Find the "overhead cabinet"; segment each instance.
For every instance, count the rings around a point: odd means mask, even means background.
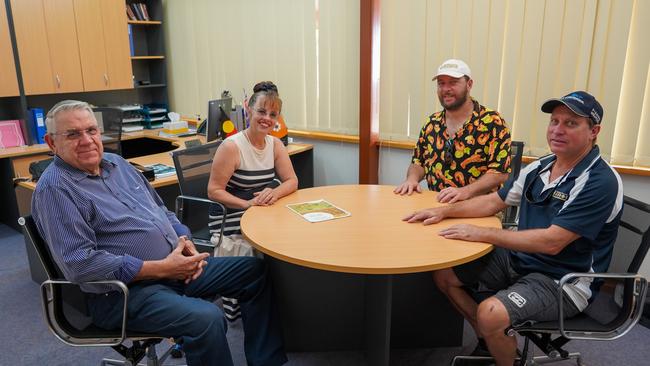
[[[71,92],[94,91],[133,88],[132,73],[129,55],[129,44],[126,20],[124,13],[124,2],[120,0],[11,0],[18,49],[25,91],[26,95]]]
[[[91,91],[133,88],[133,83],[127,23],[124,0],[75,0],[74,5],[76,16],[76,23],[85,91]]]
[[[4,4],[0,4],[0,84],[0,97],[13,96],[18,96],[19,94],[17,79],[15,69],[14,57],[9,32],[8,23]]]
[[[12,0],[11,4],[24,87],[26,94],[44,94],[79,91],[83,90],[83,84],[77,42],[77,35],[74,23],[74,11],[72,0]]]

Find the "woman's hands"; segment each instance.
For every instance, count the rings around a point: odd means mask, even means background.
[[[274,189],[270,188],[266,188],[261,191],[254,193],[254,198],[248,201],[251,206],[268,206],[274,204],[278,199],[277,194]]]

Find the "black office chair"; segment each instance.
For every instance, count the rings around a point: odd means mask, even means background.
[[[212,234],[208,227],[209,210],[211,205],[213,209],[224,213],[221,228],[221,235],[223,231],[226,209],[223,204],[207,199],[207,188],[214,155],[222,141],[215,141],[210,143],[172,152],[172,156],[178,178],[181,195],[176,198],[176,205],[175,209],[177,217],[191,230],[194,243],[199,251],[213,252],[215,247],[210,240]],[[218,246],[222,240],[220,235]]]
[[[647,281],[638,271],[650,247],[650,205],[624,195],[624,209],[611,263],[607,273],[569,273],[560,280],[558,287],[558,297],[562,296],[564,286],[581,277],[589,277],[601,282],[599,289],[588,307],[581,313],[569,319],[564,319],[563,301],[559,301],[558,320],[554,321],[522,324],[508,328],[505,332],[511,336],[519,334],[525,337],[524,346],[520,354],[520,365],[532,365],[559,361],[569,359],[575,359],[578,365],[582,365],[582,356],[578,353],[570,353],[562,347],[572,339],[591,340],[614,340],[624,335],[640,320],[648,287]],[[489,360],[489,357],[457,356],[452,362],[452,366],[459,360]],[[534,356],[531,341],[546,355]]]
[[[124,361],[120,360],[106,359],[102,360],[101,365],[136,365],[146,356],[148,366],[159,366],[168,358],[172,348],[168,350],[158,359],[155,346],[165,337],[153,334],[131,332],[126,329],[126,308],[129,291],[125,284],[116,280],[94,281],[83,284],[110,285],[117,290],[124,293],[123,314],[122,325],[120,329],[112,330],[106,330],[93,325],[86,308],[86,294],[80,290],[79,285],[66,280],[61,270],[53,259],[50,249],[41,236],[32,217],[27,216],[19,218],[19,223],[22,227],[26,240],[34,249],[48,279],[41,284],[41,293],[43,310],[49,328],[58,339],[71,346],[110,346],[124,357]],[[123,344],[128,341],[132,343],[130,348]]]
[[[517,179],[521,169],[524,145],[524,142],[520,141],[511,141],[511,172],[508,178],[508,183]],[[502,221],[502,228],[516,228],[518,224],[518,218],[519,206],[510,206],[505,209]]]
[[[98,124],[102,130],[102,140],[105,151],[117,154],[122,155],[121,139],[122,135],[122,125],[123,111],[116,107],[94,107],[93,111],[97,120]]]

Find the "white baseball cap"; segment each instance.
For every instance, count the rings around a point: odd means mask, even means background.
[[[465,76],[471,78],[471,71],[468,65],[464,61],[456,59],[448,59],[441,64],[438,68],[437,73],[432,80],[435,80],[438,76],[443,75],[452,76],[450,77],[459,78]]]

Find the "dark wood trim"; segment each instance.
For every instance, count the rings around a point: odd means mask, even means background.
[[[378,113],[379,81],[378,77],[373,79],[373,73],[378,75],[380,64],[380,0],[360,0],[360,62],[359,129],[359,184],[378,184],[379,150],[378,145],[379,139],[379,118]]]

